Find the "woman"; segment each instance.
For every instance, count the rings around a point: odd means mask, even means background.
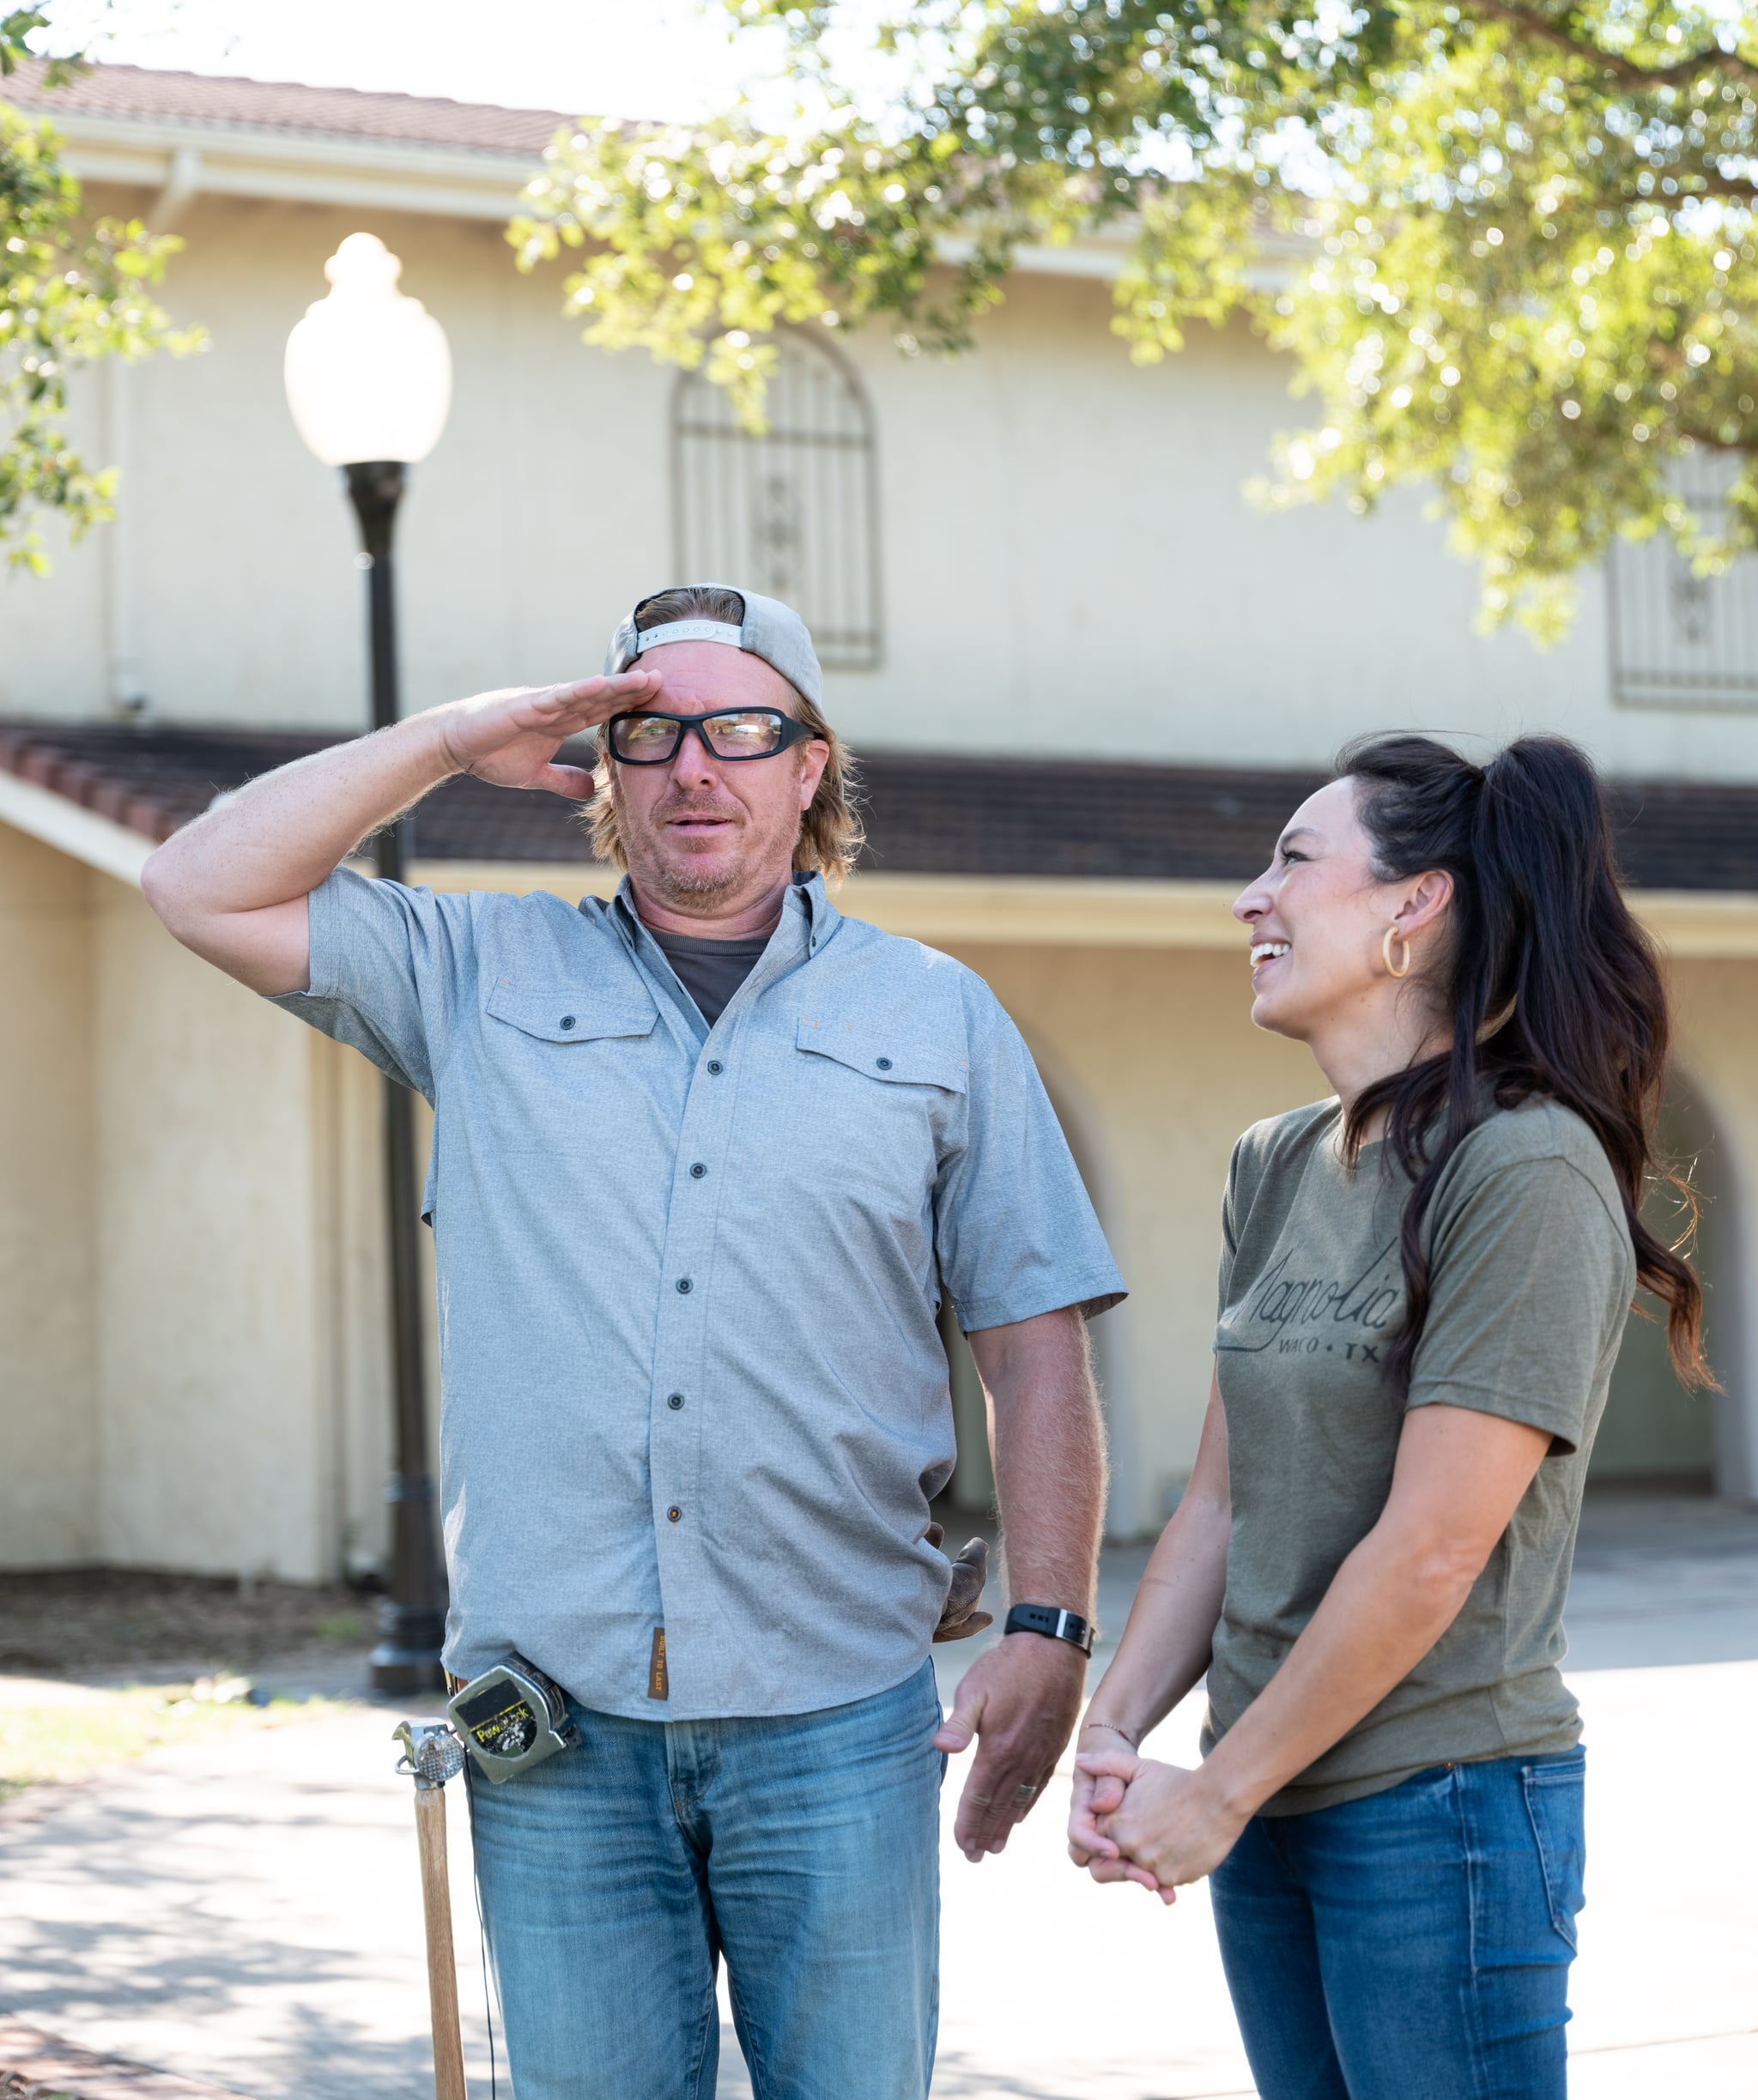
[[[1603,795],[1587,759],[1561,740],[1521,739],[1482,770],[1434,741],[1397,736],[1360,746],[1289,822],[1270,868],[1233,907],[1250,931],[1254,1023],[1308,1044],[1336,1097],[1253,1127],[1235,1147],[1225,1201],[1215,1373],[1191,1486],[1155,1551],[1120,1646],[1084,1722],[1070,1839],[1076,1862],[1161,1893],[1208,1873],[1228,1984],[1262,2100],[1549,2100],[1564,2094],[1567,1976],[1582,1895],[1584,1763],[1576,1707],[1560,1675],[1562,1610],[1588,1456],[1635,1286],[1664,1300],[1674,1363],[1687,1383],[1706,1384],[1697,1279],[1641,1222],[1668,1043],[1667,1003],[1652,949],[1619,893]],[[1191,1772],[1140,1758],[1136,1746],[1208,1671],[1209,1706],[1201,1768]]]

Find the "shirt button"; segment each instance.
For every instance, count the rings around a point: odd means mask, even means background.
[[[572,1014],[566,1014],[560,1018],[559,1026],[564,1031],[571,1031],[576,1026],[576,1017]]]
[[[882,1056],[876,1060],[876,1068],[882,1071],[889,1071],[893,1067],[893,1061],[888,1057]]]
[[[692,1178],[700,1179],[705,1176],[707,1171],[706,1164],[699,1161],[692,1164],[688,1171]]]
[[[721,1061],[716,1059],[708,1061],[706,1069],[712,1075],[718,1075],[724,1070]]]
[[[693,1283],[691,1278],[684,1277],[676,1280],[676,1287],[678,1294],[688,1294],[693,1289]]]
[[[685,1404],[685,1396],[680,1393],[673,1393],[668,1396],[666,1404],[670,1410],[676,1411],[682,1409]]]
[[[669,1521],[675,1525],[681,1521],[683,1513],[680,1505],[673,1504],[669,1507],[666,1513]]]

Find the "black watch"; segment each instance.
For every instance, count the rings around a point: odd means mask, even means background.
[[[1090,1656],[1095,1636],[1095,1628],[1088,1619],[1074,1612],[1037,1604],[1019,1604],[1011,1607],[1004,1622],[1003,1634],[1028,1631],[1056,1640],[1068,1642]]]

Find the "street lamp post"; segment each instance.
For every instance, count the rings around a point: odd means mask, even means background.
[[[409,463],[423,459],[439,439],[449,405],[452,372],[445,333],[423,306],[396,288],[401,264],[374,236],[353,233],[324,266],[332,290],[310,307],[288,340],[284,373],[289,406],[301,438],[321,461],[341,469],[359,522],[367,583],[373,729],[385,729],[400,718],[391,551],[395,521]],[[395,1439],[394,1468],[386,1492],[391,1511],[391,1570],[370,1669],[375,1687],[400,1693],[439,1686],[446,1591],[426,1417],[413,1104],[409,1090],[387,1077],[384,1085],[388,1258]],[[374,850],[381,879],[404,881],[412,856],[413,818],[406,815],[379,833]]]

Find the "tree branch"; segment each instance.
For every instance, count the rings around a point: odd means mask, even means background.
[[[1713,171],[1706,171],[1692,179],[1698,185],[1695,193],[1706,196],[1731,198],[1749,202],[1758,200],[1758,179],[1727,175]]]
[[[1646,67],[1619,53],[1609,52],[1572,30],[1565,22],[1516,3],[1516,0],[1461,0],[1466,9],[1484,18],[1504,22],[1523,34],[1542,40],[1597,66],[1631,86],[1646,88],[1673,86],[1713,71],[1749,85],[1758,85],[1758,63],[1715,45],[1661,67]]]

